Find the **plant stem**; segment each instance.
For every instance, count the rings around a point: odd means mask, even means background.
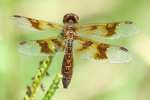
[[[50,86],[49,87],[49,88],[45,94],[42,100],[51,100],[51,99],[54,94],[54,92],[55,94],[57,89],[58,89],[61,78],[62,80],[62,75],[61,74],[57,74],[54,79]]]
[[[43,79],[47,72],[52,60],[52,56],[50,56],[40,62],[40,66],[37,73],[33,78],[33,82],[32,82],[31,86],[27,86],[27,89],[26,94],[24,98],[24,100],[34,100],[35,93],[36,93],[41,84],[42,79]]]

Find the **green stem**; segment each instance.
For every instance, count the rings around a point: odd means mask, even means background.
[[[58,88],[61,78],[62,80],[62,75],[61,74],[57,74],[54,79],[52,83],[47,91],[44,96],[42,100],[51,100],[52,97]]]
[[[24,98],[24,100],[34,100],[35,93],[36,93],[41,84],[42,79],[43,79],[47,72],[52,60],[52,56],[49,57],[45,59],[40,62],[40,66],[38,71],[36,75],[34,76],[33,81],[31,85],[32,86],[27,86],[27,89],[26,94]]]

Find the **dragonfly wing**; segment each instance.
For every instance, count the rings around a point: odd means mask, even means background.
[[[123,37],[127,37],[136,33],[138,33],[138,29],[134,23],[127,21],[123,22],[118,22],[103,24],[83,25],[79,26],[81,25],[77,26],[77,27],[76,31],[80,37],[89,39],[89,37],[92,38],[103,40],[115,39]]]
[[[13,19],[15,22],[16,26],[18,26],[19,30],[20,28],[22,32],[25,33],[38,33],[43,34],[41,33],[49,34],[56,33],[60,34],[62,30],[63,27],[61,25],[57,24],[56,24],[42,20],[39,20],[27,17],[16,15],[15,16],[14,14]]]
[[[63,40],[59,39],[46,39],[44,40],[33,40],[20,42],[19,47],[18,45],[19,52],[26,55],[37,56],[46,56],[53,55],[58,52],[61,51],[65,50],[64,49],[64,44]]]
[[[109,61],[111,63],[122,63],[129,62],[131,59],[131,57],[127,49],[123,47],[113,45],[102,43],[97,43],[92,41],[86,40],[77,40],[76,39],[75,44],[74,52],[77,57],[80,57],[86,59],[91,59],[95,61]]]

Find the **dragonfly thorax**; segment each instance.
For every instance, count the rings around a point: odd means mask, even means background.
[[[68,30],[64,32],[64,38],[68,40],[68,39],[71,40],[69,39],[73,40],[75,36],[75,31],[71,30]]]
[[[67,23],[64,25],[63,34],[64,32],[64,38],[67,39],[71,39],[71,40],[75,39],[76,33],[75,28],[75,24],[71,24]]]

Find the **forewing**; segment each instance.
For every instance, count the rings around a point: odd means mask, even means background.
[[[58,24],[53,23],[42,20],[38,20],[33,18],[26,17],[17,15],[15,15],[14,14],[13,19],[15,22],[16,26],[18,26],[19,30],[20,28],[22,32],[25,33],[37,33],[44,34],[42,33],[47,34],[58,33],[60,34],[62,30],[62,26]]]
[[[74,48],[74,52],[77,57],[80,57],[86,59],[91,59],[95,61],[109,61],[111,63],[122,63],[129,62],[131,59],[131,57],[127,49],[123,47],[113,45],[102,43],[98,43],[87,40],[76,40],[75,43]]]
[[[20,42],[19,47],[18,45],[19,52],[26,55],[37,56],[48,56],[53,55],[58,52],[61,51],[65,50],[64,49],[64,44],[63,40],[59,39],[46,39],[44,40],[33,40]]]
[[[138,29],[135,24],[129,21],[124,21],[126,22],[117,22],[104,24],[100,24],[86,25],[81,25],[77,26],[76,31],[80,37],[85,38],[89,38],[87,39],[91,38],[103,40],[108,39],[114,39],[122,37],[127,37],[136,33],[138,33]]]

